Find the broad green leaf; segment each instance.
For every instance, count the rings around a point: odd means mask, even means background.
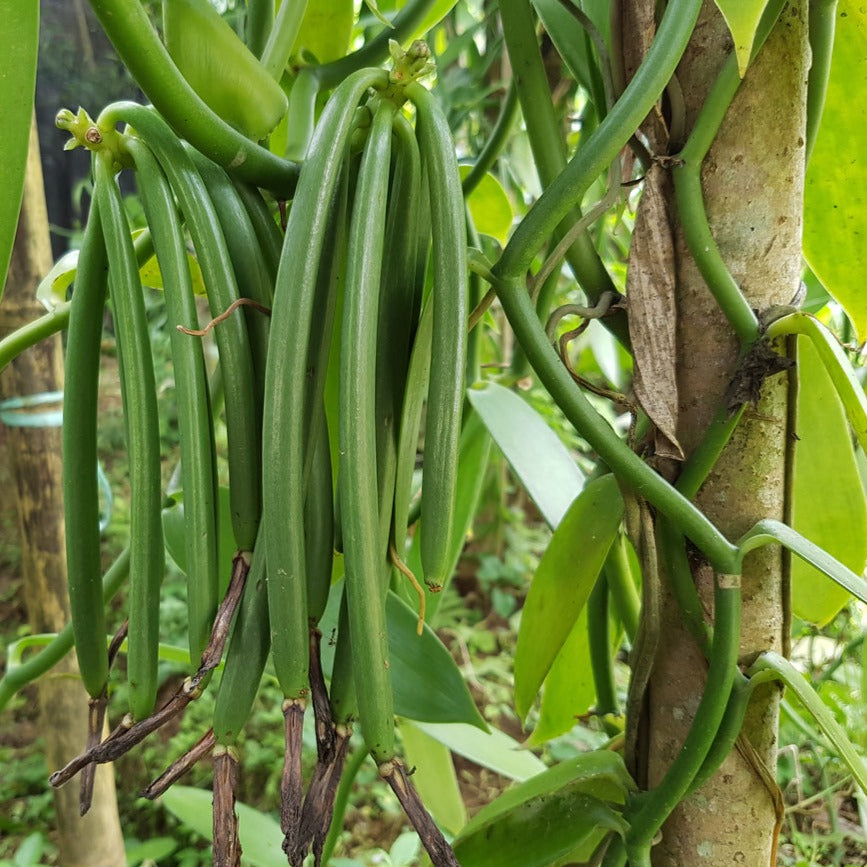
[[[589,95],[594,102],[605,95],[597,92],[597,84],[601,84],[601,78],[595,69],[596,59],[593,54],[589,37],[579,21],[564,4],[556,0],[531,0],[533,5],[547,33],[567,67],[571,75]],[[604,116],[606,109],[604,104],[598,107],[600,116]]]
[[[596,698],[595,688],[590,662],[586,606],[581,611],[566,639],[552,664],[544,681],[539,718],[527,742],[527,746],[538,746],[571,730],[579,717],[588,712]]]
[[[156,256],[152,255],[139,269],[143,286],[149,287],[153,289],[165,289]],[[202,296],[207,295],[200,267],[196,257],[188,253],[187,259],[193,290],[196,295]]]
[[[514,215],[508,196],[500,183],[494,175],[488,172],[468,196],[467,202],[473,221],[478,232],[489,235],[505,246],[512,224]],[[462,180],[470,171],[472,166],[460,165],[460,172]]]
[[[609,474],[588,483],[558,526],[534,576],[523,610],[515,655],[515,705],[520,718],[525,718],[553,663],[576,623],[602,567],[622,519],[624,504],[614,476]]]
[[[487,731],[487,725],[477,710],[461,673],[451,655],[431,628],[425,623],[422,635],[417,634],[418,617],[416,611],[390,590],[387,601],[387,617],[389,658],[394,696],[395,714],[414,721],[421,720],[438,723],[461,723]],[[336,633],[343,582],[342,578],[332,586],[328,604],[318,626],[326,638]],[[334,648],[332,641],[323,640],[321,649],[323,670],[329,678],[333,666]]]
[[[867,562],[867,503],[858,473],[848,425],[842,404],[815,348],[809,339],[800,336],[798,340],[798,396],[792,501],[793,505],[792,526],[799,532],[857,573],[861,572]],[[821,626],[827,623],[850,599],[849,593],[802,560],[793,558],[791,576],[793,612],[801,618]]]
[[[422,22],[416,29],[410,39],[405,40],[405,45],[409,44],[415,39],[423,37],[439,23],[451,10],[456,4],[457,0],[435,0]],[[397,4],[402,7],[404,3]]]
[[[537,412],[515,393],[495,383],[485,383],[469,389],[468,398],[483,420],[495,441],[550,527],[556,528],[584,485],[584,477],[566,448]]]
[[[817,569],[845,589],[861,602],[867,603],[867,580],[854,572],[823,549],[787,525],[773,519],[766,519],[759,522],[738,541],[738,551],[741,559],[748,553],[769,544],[780,544]]]
[[[388,636],[390,667],[394,689],[395,714],[415,720],[429,722],[467,722],[485,731],[487,726],[477,709],[459,669],[451,655],[430,627],[425,625],[422,636],[417,635],[418,616],[416,612],[394,593],[389,592],[387,603]]]
[[[477,813],[454,842],[455,853],[463,867],[491,867],[503,865],[526,867],[544,867],[573,850],[602,827],[623,834],[628,827],[622,816],[606,802],[625,803],[627,793],[636,789],[618,754],[597,751],[571,759],[509,790]]]
[[[852,321],[861,342],[867,338],[867,257],[864,253],[864,244],[867,237],[867,139],[864,134],[867,123],[867,6],[854,0],[839,0],[832,65],[821,125],[815,143],[806,177],[804,220],[804,254],[813,271],[830,294],[841,304]]]
[[[620,754],[609,750],[597,750],[580,754],[564,761],[525,781],[512,786],[490,803],[479,810],[461,832],[459,840],[498,820],[531,799],[544,797],[567,786],[574,792],[580,792],[591,795],[601,800],[621,804],[625,803],[627,794],[635,790],[636,785],[627,771]]]
[[[425,805],[439,826],[455,835],[466,823],[467,816],[450,751],[442,744],[429,736],[409,721],[401,721],[399,728],[408,766],[414,767],[413,782]]]
[[[522,782],[546,770],[546,765],[531,752],[522,748],[518,742],[499,730],[492,729],[487,733],[466,724],[454,724],[448,725],[424,723],[417,723],[418,728],[457,754],[512,780]]]
[[[819,695],[799,671],[784,657],[770,651],[762,654],[749,672],[751,677],[762,677],[762,673],[773,673],[775,679],[780,680],[793,691],[807,711],[811,714],[820,728],[848,767],[856,781],[863,791],[867,791],[867,767],[864,760],[854,748],[846,733],[836,720]]]
[[[798,334],[808,336],[812,342],[812,346],[821,361],[837,395],[842,403],[849,422],[862,449],[867,449],[867,395],[837,337],[815,317],[802,311],[785,316],[771,323],[767,331],[768,338],[772,339],[783,335]]]
[[[737,58],[740,77],[743,78],[749,63],[755,34],[768,0],[715,0],[725,19],[733,39]]]
[[[16,232],[24,185],[32,116],[38,48],[39,24],[39,0],[0,0],[0,20],[3,24],[3,60],[0,66],[0,115],[3,119],[3,135],[0,141],[0,266],[0,297],[3,291]]]
[[[243,861],[255,867],[286,867],[286,857],[282,850],[283,834],[277,821],[268,815],[237,801],[235,807],[239,822],[239,836],[243,854]],[[184,824],[206,839],[213,840],[212,817],[212,795],[211,791],[185,786],[174,785],[159,800],[170,812]]]
[[[355,16],[353,0],[316,0],[316,2],[308,2],[292,51],[292,56],[298,58],[305,54],[309,55],[319,63],[327,63],[343,57],[348,52]]]
[[[178,842],[170,837],[155,837],[140,843],[133,844],[126,849],[127,867],[135,867],[144,862],[153,864],[168,858],[178,847]]]

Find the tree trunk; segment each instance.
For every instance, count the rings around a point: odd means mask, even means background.
[[[749,70],[704,165],[702,182],[711,228],[724,259],[754,309],[790,303],[799,286],[802,195],[803,190],[806,80],[809,63],[805,1],[788,5],[757,61]],[[769,687],[753,696],[743,732],[753,750],[734,751],[706,785],[680,804],[664,827],[662,839],[653,849],[654,866],[774,865],[778,794],[775,783],[778,691]],[[737,538],[763,517],[784,518],[787,429],[787,377],[777,375],[765,381],[758,406],[747,409],[739,427],[695,501],[731,540]],[[736,367],[738,350],[736,338],[691,258],[679,229],[675,226],[677,321],[676,352],[679,416],[676,434],[687,456],[696,447],[724,399]],[[650,686],[647,752],[643,762],[651,787],[657,784],[682,745],[703,690],[707,663],[680,620],[673,598],[663,597],[661,635]],[[761,650],[785,648],[788,628],[787,588],[780,548],[771,546],[748,556],[744,562],[741,658],[749,660]],[[689,49],[677,70],[685,104],[687,133],[733,43],[714,3],[706,1]],[[707,612],[712,612],[713,576],[707,565],[695,564],[692,574]],[[653,15],[654,1],[641,0]]]
[[[31,628],[35,633],[59,631],[69,619],[66,585],[65,546],[61,483],[61,436],[57,426],[12,425],[4,431],[9,462],[17,489],[18,521],[22,555],[23,593]],[[45,312],[35,298],[36,285],[52,264],[38,143],[34,124],[32,128],[23,201],[2,308],[0,328],[1,337]],[[80,819],[77,786],[71,785],[54,792],[61,867],[115,867],[126,862],[111,767],[103,765],[97,771],[91,811]],[[87,695],[78,678],[49,676],[39,683],[40,728],[45,744],[46,761],[50,769],[59,768],[84,748],[87,732]],[[62,347],[59,335],[24,352],[4,373],[0,385],[3,399],[59,392],[63,385]],[[75,661],[70,656],[54,669],[53,674],[75,672]],[[39,412],[59,408],[60,402],[38,407]]]

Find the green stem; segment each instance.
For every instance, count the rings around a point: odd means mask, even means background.
[[[807,97],[807,109],[805,162],[809,163],[816,137],[820,126],[831,68],[837,9],[837,0],[811,0],[809,7],[809,38],[812,60],[808,78]]]
[[[247,0],[246,29],[246,43],[251,52],[258,57],[261,56],[274,22],[275,6],[274,0]]]
[[[588,598],[587,608],[588,641],[591,666],[596,694],[595,713],[601,717],[610,714],[617,715],[619,711],[613,670],[609,621],[609,589],[603,572],[598,578]]]
[[[742,417],[746,405],[743,405],[733,412],[724,406],[719,409],[700,443],[684,463],[675,486],[684,496],[690,499],[695,497],[721,454]]]
[[[272,78],[279,82],[286,67],[307,6],[307,0],[283,0],[280,6],[261,56],[261,63]]]
[[[634,813],[628,808],[626,814],[631,826],[627,836],[627,849],[631,864],[649,863],[648,855],[653,839],[665,820],[687,792],[698,773],[702,770],[724,716],[735,675],[739,649],[741,596],[739,576],[716,574],[714,598],[715,608],[715,626],[706,684],[697,710],[684,744],[658,786],[635,803],[637,809]]]
[[[323,848],[321,863],[328,864],[330,860],[343,826],[343,821],[351,792],[355,779],[369,753],[362,745],[355,752],[347,764],[341,778],[335,799],[334,809],[331,824]]]
[[[24,351],[39,342],[67,328],[69,320],[71,302],[64,302],[56,306],[49,312],[14,331],[0,341],[0,371]]]
[[[91,5],[122,61],[155,107],[179,135],[219,165],[231,171],[233,175],[284,196],[290,196],[297,181],[298,167],[293,163],[283,160],[245,137],[215,114],[184,79],[159,38],[139,0],[90,0]]]
[[[673,74],[691,36],[701,5],[701,0],[671,0],[663,16],[656,36],[644,60],[621,97],[597,129],[578,150],[563,170],[543,193],[516,229],[495,268],[495,272],[502,278],[512,280],[528,271],[534,257],[594,181],[606,170],[652,109]]]
[[[665,566],[664,573],[672,590],[686,626],[705,657],[709,657],[712,641],[712,631],[705,620],[702,604],[697,592],[685,547],[686,542],[682,534],[665,519],[661,517],[656,524],[658,545],[660,554]]]
[[[44,674],[54,666],[72,649],[74,641],[71,621],[64,627],[48,645],[35,656],[25,662],[10,668],[7,660],[7,670],[0,682],[0,712],[4,708],[17,691]],[[103,578],[103,601],[106,605],[114,597],[129,574],[130,550],[128,545],[107,570]]]
[[[574,382],[549,342],[521,278],[506,281],[498,280],[496,287],[499,298],[518,340],[541,381],[572,424],[617,476],[622,481],[669,518],[708,558],[714,568],[721,572],[736,573],[740,571],[740,558],[738,550],[709,520],[701,511],[646,464],[616,435],[610,426],[596,411]],[[677,5],[675,0],[668,9]]]
[[[436,0],[408,0],[393,19],[391,28],[386,28],[356,51],[340,59],[314,68],[323,90],[334,87],[352,73],[364,67],[377,66],[389,56],[389,42],[393,40],[403,44],[419,29]]]
[[[505,40],[534,161],[543,188],[549,188],[561,174],[566,166],[566,151],[562,128],[555,113],[547,77],[536,37],[535,23],[529,0],[500,0],[500,13]],[[580,231],[570,246],[566,256],[579,283],[593,304],[604,291],[614,291],[615,287],[585,228]],[[581,221],[580,196],[575,196],[565,216],[570,225]],[[628,329],[623,315],[618,330],[620,338],[628,341]],[[555,227],[552,234],[558,239],[567,231],[568,225]]]
[[[462,182],[462,188],[465,198],[472,192],[495,162],[508,138],[516,117],[518,103],[516,86],[514,77],[510,83],[498,117],[495,125],[471,169]]]
[[[605,575],[614,608],[624,627],[628,640],[633,643],[638,629],[640,610],[640,599],[634,582],[630,565],[625,534],[619,534],[612,545],[604,565]]]
[[[736,57],[733,52],[726,60],[703,105],[685,146],[678,156],[678,163],[672,173],[679,219],[688,247],[708,287],[736,333],[743,351],[758,339],[761,330],[758,318],[723,260],[710,228],[704,204],[701,182],[702,165],[741,83]],[[757,55],[770,33],[784,4],[784,0],[773,0],[766,9],[756,34],[752,57]]]

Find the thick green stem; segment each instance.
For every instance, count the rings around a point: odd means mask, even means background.
[[[19,328],[0,341],[0,372],[22,352],[39,342],[67,328],[69,320],[71,302],[64,302],[56,306],[49,312],[35,320]]]
[[[634,642],[638,628],[640,612],[640,599],[633,578],[629,562],[626,536],[620,533],[612,545],[604,565],[605,575],[614,609],[623,624],[626,635],[630,642]]]
[[[246,44],[252,53],[260,57],[267,42],[269,34],[274,23],[275,5],[274,0],[247,0],[247,9],[245,26]]]
[[[245,137],[215,114],[185,80],[160,40],[139,0],[90,0],[92,8],[121,59],[154,106],[164,117],[177,133],[201,152],[237,177],[284,196],[290,196],[297,181],[298,167],[293,163],[283,160]]]
[[[496,160],[509,136],[517,114],[518,100],[514,77],[510,83],[498,117],[495,125],[471,169],[462,182],[462,189],[465,197],[469,196]]]
[[[619,711],[614,677],[608,612],[609,604],[609,592],[604,572],[599,577],[588,599],[587,606],[588,641],[591,665],[596,694],[595,712],[599,716],[610,714],[616,715]]]
[[[667,6],[654,41],[643,62],[621,97],[597,129],[579,149],[563,170],[545,191],[516,229],[495,268],[495,273],[502,278],[513,280],[527,271],[534,257],[594,181],[605,171],[651,110],[673,74],[689,40],[702,4],[700,0],[673,0]]]
[[[705,688],[690,729],[683,746],[661,782],[656,788],[635,802],[636,811],[626,810],[631,826],[627,838],[627,850],[632,864],[648,863],[648,853],[654,837],[667,817],[688,791],[698,773],[702,770],[724,716],[735,675],[739,647],[741,598],[739,575],[716,574],[714,598],[715,618],[714,636]]]
[[[535,22],[528,0],[500,0],[500,13],[505,39],[535,165],[543,188],[549,187],[561,173],[566,165],[566,153],[563,131],[554,110],[548,81],[535,33]],[[593,303],[605,291],[611,291],[615,288],[586,231],[582,231],[574,240],[566,255],[579,283]],[[581,219],[580,198],[575,198],[567,216],[568,223],[573,224]],[[561,226],[553,233],[556,238],[561,237],[569,226]],[[624,320],[620,332],[627,339],[628,331]]]
[[[283,0],[269,35],[261,57],[261,63],[266,70],[275,80],[279,82],[285,69],[303,17],[307,6],[307,0]]]
[[[809,38],[812,60],[808,78],[807,101],[806,142],[805,160],[808,165],[821,121],[831,67],[837,8],[837,0],[811,0],[809,7]]]
[[[739,573],[740,561],[738,549],[708,520],[706,516],[646,464],[617,436],[610,426],[595,410],[572,379],[548,340],[521,278],[506,282],[498,280],[496,287],[503,308],[522,348],[541,381],[581,436],[585,438],[622,482],[664,514],[703,552],[717,571],[728,573]]]
[[[691,253],[707,285],[738,337],[742,352],[759,338],[761,329],[756,315],[724,261],[709,226],[701,183],[702,165],[741,83],[736,57],[733,52],[727,59],[703,105],[686,144],[678,156],[678,162],[672,174],[680,224]],[[784,4],[782,0],[773,0],[768,6],[756,34],[753,49],[753,57],[758,53],[769,35]]]

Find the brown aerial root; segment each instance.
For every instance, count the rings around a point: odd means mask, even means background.
[[[238,772],[238,760],[231,748],[219,746],[214,750],[213,758],[214,766],[213,797],[213,867],[240,867],[241,848],[238,831],[238,819],[235,810],[235,796]]]
[[[451,847],[425,808],[420,797],[410,782],[404,765],[399,759],[393,759],[379,765],[379,775],[386,780],[396,795],[428,854],[434,867],[460,867]]]
[[[283,707],[285,730],[285,744],[284,765],[281,780],[281,829],[284,833],[283,850],[289,856],[298,851],[303,798],[302,754],[305,701],[301,698],[284,700]]]
[[[217,325],[230,317],[235,310],[242,306],[248,306],[253,308],[267,316],[271,316],[271,309],[250,298],[239,298],[230,304],[222,313],[215,317],[202,329],[191,329],[181,325],[176,326],[177,330],[188,335],[202,337],[204,336]]]
[[[155,780],[141,793],[141,797],[153,800],[165,793],[173,784],[190,770],[198,761],[209,753],[215,744],[215,737],[213,729],[209,729],[192,747],[177,759]]]
[[[134,724],[126,724],[128,719],[104,741],[88,749],[50,776],[49,781],[54,788],[63,785],[88,765],[114,761],[184,710],[187,705],[201,694],[203,683],[220,662],[233,616],[242,595],[251,560],[249,552],[238,552],[234,558],[232,576],[225,596],[218,609],[208,644],[203,652],[199,668],[194,675],[186,679],[175,694],[159,709],[149,717]]]
[[[88,731],[85,752],[100,744],[104,724],[107,704],[107,682],[100,695],[89,700],[88,715]],[[80,780],[79,806],[80,816],[84,816],[89,811],[92,801],[96,770],[96,764],[91,763],[83,768]],[[113,637],[108,649],[108,670],[110,671],[119,650],[128,633],[128,621],[124,621]]]
[[[420,637],[423,633],[426,611],[426,596],[424,591],[413,572],[409,568],[399,555],[392,540],[389,545],[389,556],[392,563],[404,577],[408,579],[419,597],[419,611],[417,625],[417,633]],[[441,589],[437,588],[431,587],[432,593]]]
[[[310,632],[309,672],[308,677],[311,690],[311,698],[314,715],[318,762],[327,764],[331,761],[335,747],[335,733],[330,704],[321,664],[321,633],[316,627],[311,627]]]
[[[328,761],[317,761],[303,805],[298,838],[294,850],[287,853],[290,865],[297,867],[301,866],[312,843],[316,867],[321,864],[322,853],[332,820],[336,793],[343,768],[351,735],[351,728],[344,725],[334,727],[335,735],[334,747]]]

